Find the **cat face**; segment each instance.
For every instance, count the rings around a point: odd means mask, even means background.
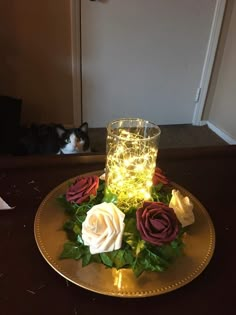
[[[88,135],[88,125],[89,124],[85,123],[78,128],[65,130],[60,130],[58,133],[63,142],[60,147],[60,153],[67,154],[72,154],[90,152],[89,138]]]
[[[83,148],[85,142],[82,138],[78,138],[75,133],[76,132],[72,132],[66,140],[66,144],[60,149],[63,154],[72,154],[85,152]]]

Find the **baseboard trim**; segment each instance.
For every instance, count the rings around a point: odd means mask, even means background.
[[[236,140],[234,139],[224,131],[219,128],[209,121],[204,121],[213,132],[215,133],[221,138],[229,144],[231,145],[235,145],[236,144]]]
[[[199,126],[203,126],[208,124],[208,121],[204,120],[202,120],[199,122]]]

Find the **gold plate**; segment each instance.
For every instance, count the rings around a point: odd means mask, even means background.
[[[108,269],[102,264],[93,263],[85,267],[81,267],[81,262],[71,259],[60,260],[59,257],[62,251],[64,243],[67,239],[66,234],[62,227],[67,218],[61,206],[57,203],[56,198],[65,192],[68,186],[68,181],[73,181],[74,177],[53,189],[45,198],[40,205],[35,218],[34,227],[35,240],[42,255],[49,264],[53,268],[62,276],[73,283],[81,287],[91,291],[110,296],[132,298],[153,296],[169,292],[179,288],[190,282],[198,276],[206,268],[212,257],[215,246],[215,233],[213,224],[206,210],[200,202],[190,193],[185,189],[175,183],[171,183],[175,189],[180,190],[183,195],[188,195],[194,205],[195,223],[189,227],[184,240],[185,244],[184,255],[176,260],[167,271],[162,273],[154,272],[144,272],[138,279],[134,276],[132,271],[128,269],[115,270],[114,268]],[[101,171],[90,173],[86,173],[85,175],[93,174],[100,175]]]

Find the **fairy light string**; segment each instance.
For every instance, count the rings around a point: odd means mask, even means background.
[[[131,132],[121,128],[120,130],[116,131],[116,135],[108,134],[107,141],[107,145],[108,151],[107,151],[106,174],[106,186],[109,191],[117,197],[117,206],[126,213],[131,206],[138,207],[145,200],[150,200],[151,196],[150,194],[152,185],[152,180],[156,164],[157,152],[158,152],[157,148],[156,137],[150,137],[152,136],[144,137],[140,132]]]

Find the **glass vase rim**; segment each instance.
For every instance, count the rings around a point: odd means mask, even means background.
[[[133,118],[123,118],[115,119],[109,122],[106,129],[107,129],[107,133],[113,137],[117,138],[118,139],[125,139],[127,138],[119,135],[117,135],[113,134],[111,130],[112,130],[111,127],[112,124],[122,121],[141,121],[145,123],[147,123],[153,126],[157,131],[157,133],[155,135],[148,137],[140,139],[138,140],[143,141],[149,141],[154,138],[159,137],[161,133],[161,129],[160,128],[157,124],[145,119],[139,118],[135,118],[131,117]]]

